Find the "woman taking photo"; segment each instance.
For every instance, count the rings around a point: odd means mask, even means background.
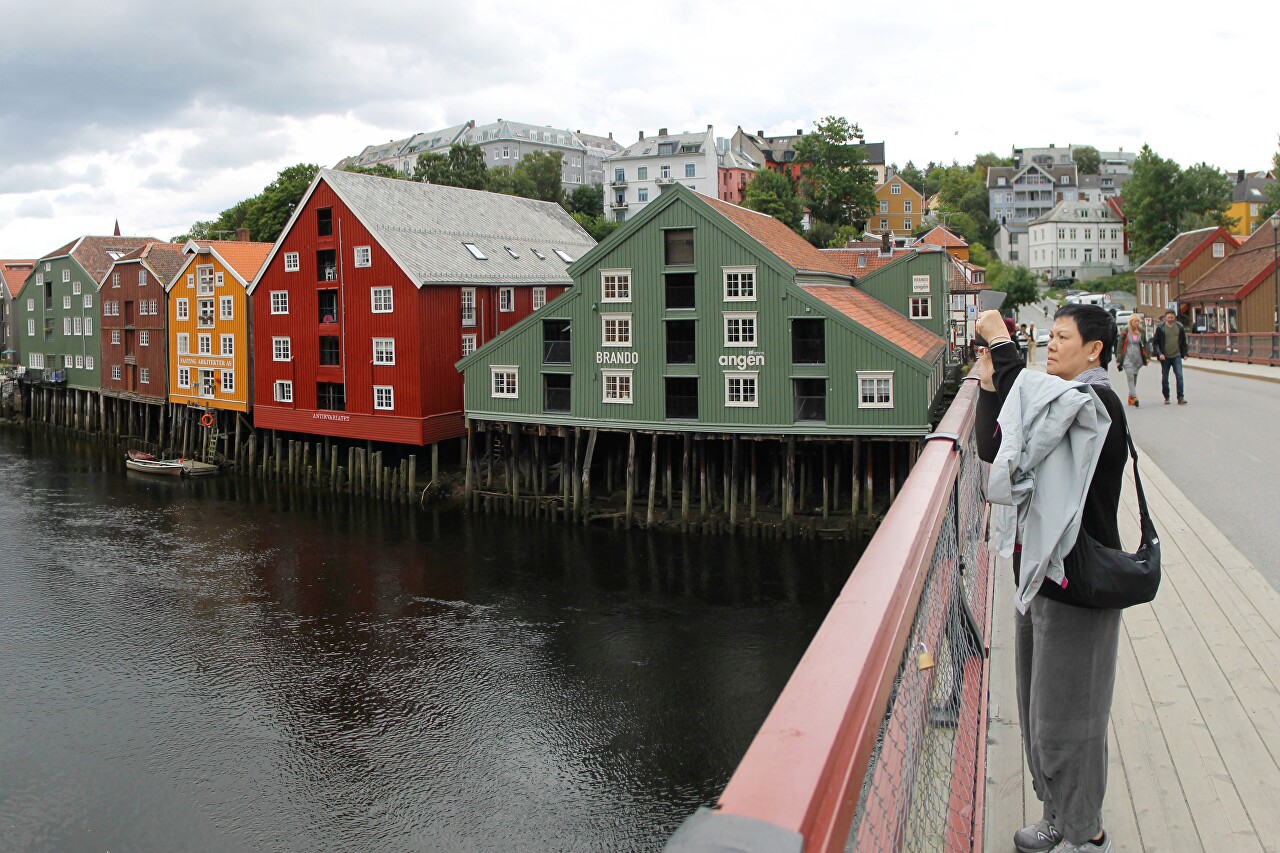
[[[1025,369],[997,311],[981,314],[976,330],[989,346],[980,349],[976,369],[981,383],[976,424],[979,458],[994,463],[987,487],[993,504],[993,539],[998,538],[995,510],[1008,510],[1016,519],[1016,539],[1009,542],[1018,592],[1015,647],[1019,713],[1026,758],[1037,796],[1043,803],[1043,819],[1014,833],[1015,847],[1023,853],[1109,853],[1114,849],[1101,821],[1107,770],[1107,731],[1114,684],[1121,611],[1079,606],[1067,592],[1062,562],[1081,528],[1105,546],[1120,548],[1117,511],[1127,452],[1125,409],[1109,386],[1107,370],[1117,331],[1110,313],[1098,306],[1072,304],[1058,309],[1047,347],[1047,375]],[[1012,473],[1012,496],[993,494],[1004,465]],[[1063,422],[1062,411],[1070,411],[1070,423]]]
[[[1128,385],[1128,404],[1138,408],[1137,379],[1138,371],[1148,363],[1150,357],[1149,346],[1143,329],[1140,315],[1134,314],[1129,317],[1127,328],[1118,340],[1117,363],[1125,374]]]

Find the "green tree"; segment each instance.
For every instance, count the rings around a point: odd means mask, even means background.
[[[453,186],[475,189],[485,189],[487,185],[487,173],[488,169],[483,150],[480,146],[467,143],[457,143],[450,147],[448,154],[448,163]]]
[[[488,171],[486,188],[491,192],[524,197],[534,197],[535,187],[527,172],[510,166],[499,166]]]
[[[925,187],[925,173],[920,170],[913,162],[909,160],[904,168],[898,171],[895,165],[893,168],[900,178],[919,192],[924,193]]]
[[[837,234],[840,226],[818,219],[811,219],[810,227],[801,234],[813,245],[818,248],[829,248],[838,239]]]
[[[253,200],[243,225],[249,228],[253,240],[271,242],[276,240],[291,217],[302,197],[321,168],[314,164],[298,164],[282,170],[274,181],[270,184]]]
[[[1183,194],[1180,186],[1181,170],[1176,162],[1161,157],[1145,143],[1133,165],[1133,174],[1122,190],[1130,238],[1130,256],[1135,265],[1143,263],[1178,233],[1178,220],[1183,211]]]
[[[592,216],[581,212],[573,212],[570,216],[594,239],[599,243],[621,226],[620,222],[606,220],[603,215]]]
[[[834,232],[834,236],[829,240],[826,247],[836,249],[845,248],[850,241],[857,240],[861,235],[862,231],[854,226],[844,225],[836,228]]]
[[[1280,180],[1277,180],[1267,187],[1267,199],[1260,208],[1260,221],[1270,217],[1280,210]],[[1280,179],[1280,151],[1273,156],[1273,174]]]
[[[448,157],[444,154],[436,152],[419,153],[412,176],[415,181],[447,186],[452,184],[452,177]]]
[[[1036,277],[1025,267],[1000,264],[994,281],[988,274],[988,282],[991,288],[1006,293],[1006,299],[1001,309],[1015,309],[1022,305],[1030,304],[1038,300],[1039,294]]]
[[[394,179],[408,179],[408,176],[388,164],[383,163],[379,163],[372,166],[349,166],[342,171],[376,176]]]
[[[803,209],[796,192],[795,184],[787,175],[764,168],[757,170],[744,189],[744,206],[776,218],[796,231],[800,232]]]
[[[1014,165],[1012,157],[1006,157],[990,152],[976,155],[974,163],[975,167],[980,167],[983,171],[983,176],[985,179],[985,170],[992,167],[1009,167]]]
[[[514,171],[525,176],[529,190],[517,194],[530,198],[546,201],[559,202],[562,197],[563,154],[559,151],[553,152],[535,151],[522,157]]]
[[[569,213],[581,213],[587,216],[603,216],[604,210],[603,206],[604,190],[603,184],[579,185],[571,193],[567,193],[562,203]]]
[[[876,208],[875,173],[864,164],[864,152],[860,145],[864,139],[862,129],[841,117],[828,116],[817,123],[815,131],[801,137],[795,148],[795,157],[801,168],[800,188],[801,196],[813,216],[820,220],[836,225],[865,223]]]
[[[989,196],[986,186],[986,167],[976,164],[972,166],[952,165],[941,170],[938,180],[939,209],[945,214],[958,214],[954,216],[944,216],[950,228],[970,242],[992,243],[997,226],[987,215],[989,208]]]
[[[1178,221],[1179,231],[1218,225],[1231,229],[1237,224],[1236,218],[1229,216],[1232,190],[1231,180],[1225,172],[1202,162],[1183,171],[1179,179],[1183,208]]]
[[[1072,158],[1077,168],[1078,173],[1082,175],[1100,175],[1101,161],[1100,154],[1094,146],[1081,146],[1072,150]]]

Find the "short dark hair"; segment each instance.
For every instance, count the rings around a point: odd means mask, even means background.
[[[1164,313],[1164,315],[1172,315],[1177,316],[1175,311],[1172,309],[1167,309]]]
[[[1055,320],[1062,318],[1070,318],[1074,323],[1084,343],[1100,341],[1103,345],[1099,355],[1099,366],[1107,368],[1111,360],[1117,332],[1114,319],[1108,311],[1100,306],[1094,305],[1069,303],[1062,306],[1055,314]]]

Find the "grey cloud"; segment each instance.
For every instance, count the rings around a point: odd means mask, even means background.
[[[51,201],[47,197],[41,196],[34,196],[22,200],[15,208],[15,214],[20,217],[50,219],[54,217],[54,208]]]
[[[68,171],[60,167],[43,165],[27,165],[13,166],[0,172],[0,194],[23,194],[33,192],[58,189],[79,184],[87,184],[91,186],[101,186],[105,178],[103,169],[98,164],[91,164],[80,172]]]
[[[188,187],[187,181],[182,174],[167,172],[154,172],[149,175],[140,183],[140,187],[144,189],[167,190],[179,191]]]

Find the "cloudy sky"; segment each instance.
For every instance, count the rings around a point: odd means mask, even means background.
[[[890,162],[969,161],[979,152],[1049,144],[1090,143],[1101,149],[1136,150],[1144,143],[1185,165],[1203,160],[1229,171],[1268,167],[1280,130],[1280,86],[1269,51],[1280,20],[1280,4],[1247,0],[1231,4],[1216,15],[1161,15],[1151,3],[918,2],[905,4],[735,2],[542,3],[407,3],[382,0],[189,4],[181,0],[104,2],[0,0],[5,43],[0,50],[0,257],[38,257],[79,234],[108,234],[118,218],[124,233],[168,238],[261,189],[283,167],[303,161],[328,165],[369,145],[474,119],[481,124],[504,118],[635,139],[638,131],[700,129],[711,123],[724,136],[737,127],[786,134],[833,113],[859,123],[870,141],[884,141]]]

